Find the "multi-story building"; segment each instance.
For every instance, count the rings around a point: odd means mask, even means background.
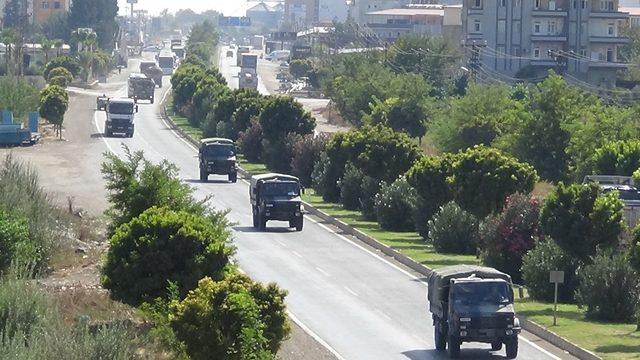
[[[629,40],[621,34],[621,29],[628,20],[629,14],[619,11],[618,0],[465,0],[463,5],[462,20],[464,42],[470,53],[479,53],[480,66],[514,77],[519,72],[526,68],[528,73],[543,75],[550,68],[557,68],[578,79],[595,85],[610,87],[615,85],[617,72],[627,66],[618,62],[618,50]]]
[[[632,27],[640,27],[640,7],[621,7],[620,6],[619,11],[627,13],[629,13],[629,25]]]
[[[462,6],[430,5],[409,5],[402,8],[398,8],[369,12],[366,25],[379,39],[389,42],[395,41],[399,37],[406,34],[425,34],[440,35],[444,36],[457,45],[460,43],[462,27],[461,18]]]
[[[284,6],[280,3],[268,3],[263,1],[251,7],[246,12],[246,16],[250,18],[253,26],[262,27],[271,30],[277,29],[282,19],[284,11]]]
[[[296,31],[305,29],[311,26],[317,22],[318,16],[319,0],[285,0],[283,23],[287,29]]]
[[[323,24],[330,24],[333,22],[345,22],[348,17],[349,9],[346,0],[318,0],[318,23]]]
[[[351,18],[359,24],[365,24],[368,18],[368,13],[378,11],[396,8],[400,8],[412,2],[409,0],[351,0],[349,9]]]
[[[45,22],[51,16],[57,13],[63,13],[69,11],[70,4],[70,0],[31,0],[33,8],[32,14],[33,18],[33,22],[37,24],[41,24]]]

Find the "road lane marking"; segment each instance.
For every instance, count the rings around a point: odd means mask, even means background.
[[[298,257],[302,259],[304,259],[304,257],[302,255],[295,251],[292,251],[293,254]]]
[[[384,312],[378,309],[374,310],[379,314],[388,319],[388,320],[392,320],[393,321],[392,317],[388,315]]]
[[[347,286],[343,286],[345,290],[346,290],[353,295],[357,297],[359,297],[359,295],[354,291],[348,287]]]
[[[328,277],[330,276],[329,273],[328,273],[324,270],[318,267],[315,267],[316,270],[325,276]]]
[[[339,360],[346,360],[342,355],[312,330],[308,327],[294,315],[291,311],[287,310],[287,313],[290,319],[296,323],[299,327],[309,335],[322,346],[326,349]]]
[[[286,248],[287,246],[284,242],[278,239],[276,239],[276,242],[280,244],[282,246]]]

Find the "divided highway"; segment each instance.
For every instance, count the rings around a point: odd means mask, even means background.
[[[225,177],[211,176],[209,184],[198,182],[197,150],[171,130],[161,117],[159,102],[153,105],[140,102],[136,122],[136,131],[133,138],[101,138],[107,149],[120,155],[124,154],[121,144],[125,144],[132,150],[143,150],[148,158],[154,161],[168,160],[180,167],[180,176],[195,188],[198,197],[202,198],[210,194],[214,195],[212,203],[216,208],[230,210],[229,219],[236,224],[233,228],[238,262],[241,268],[256,280],[267,282],[273,281],[289,291],[287,302],[291,315],[338,357],[344,359],[388,360],[397,359],[446,359],[446,354],[435,352],[433,344],[433,329],[427,307],[425,282],[357,243],[337,234],[327,227],[308,217],[303,232],[288,231],[285,223],[271,222],[267,233],[257,232],[252,226],[247,183],[240,181],[235,184],[227,183]],[[550,359],[565,358],[560,351],[558,357],[527,340],[520,340],[520,359]],[[485,359],[504,358],[504,351],[491,353],[487,344],[464,344],[461,358]],[[229,62],[235,59],[220,58],[221,70],[232,86],[237,87],[236,68]],[[96,133],[104,133],[104,112],[95,112],[93,121]],[[167,87],[157,90],[156,96],[159,100],[167,95]],[[124,96],[124,86],[109,96]],[[266,92],[261,84],[260,91]]]

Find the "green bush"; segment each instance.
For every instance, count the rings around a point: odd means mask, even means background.
[[[289,68],[291,75],[297,78],[303,77],[307,77],[309,72],[313,69],[313,64],[310,60],[306,59],[295,59],[290,62]]]
[[[314,165],[318,162],[321,153],[324,149],[328,138],[324,135],[316,136],[310,134],[299,138],[298,140],[289,145],[291,148],[289,153],[293,154],[291,161],[291,173],[300,179],[304,187],[312,187],[312,174],[314,169]]]
[[[537,198],[522,194],[515,194],[508,197],[502,212],[488,217],[483,222],[480,227],[481,251],[481,257],[485,265],[509,274],[514,282],[521,283],[522,279],[521,273],[522,261],[525,254],[534,247],[535,243],[541,239],[540,219],[540,207]]]
[[[261,160],[263,151],[262,143],[263,137],[262,132],[262,128],[256,117],[251,122],[251,126],[244,132],[240,133],[238,141],[240,150],[248,162],[258,162]]]
[[[596,150],[592,158],[592,174],[609,175],[632,176],[634,172],[640,168],[640,141],[636,140],[624,141],[611,142]]]
[[[196,201],[192,195],[192,188],[181,181],[178,175],[178,168],[173,164],[165,160],[158,164],[154,164],[145,158],[143,152],[139,151],[132,153],[125,145],[124,149],[126,156],[122,159],[113,154],[105,154],[106,161],[102,165],[102,172],[106,182],[106,188],[109,192],[107,198],[111,205],[107,213],[111,221],[109,226],[110,233],[119,226],[128,222],[153,206],[167,207],[173,210],[184,210],[198,214],[203,214],[208,211],[203,202]]]
[[[450,188],[447,178],[451,174],[454,160],[454,155],[444,155],[440,157],[424,157],[417,161],[409,170],[406,175],[409,183],[416,191],[418,196],[416,210],[413,217],[416,230],[420,233],[423,238],[427,240],[428,234],[428,222],[442,206],[453,199],[453,195]]]
[[[56,67],[58,68],[53,68],[48,74],[48,78],[46,79],[50,80],[55,77],[61,76],[67,79],[67,83],[71,83],[72,79],[73,81],[73,76],[71,72],[65,68],[63,67]]]
[[[586,307],[586,317],[596,320],[620,322],[630,322],[634,320],[640,301],[640,276],[623,256],[613,255],[607,252],[601,252],[596,255],[591,264],[583,268],[579,274],[579,284],[576,295],[579,304]]]
[[[588,262],[591,256],[595,255],[597,248],[613,248],[617,246],[621,234],[624,228],[623,217],[623,204],[616,193],[602,194],[601,190],[597,184],[581,185],[583,184],[565,185],[561,182],[547,197],[544,203],[541,214],[541,223],[545,234],[550,236],[567,252],[576,256],[584,262]]]
[[[452,168],[452,175],[450,181],[455,201],[464,209],[472,213],[479,218],[483,218],[495,211],[501,210],[505,200],[509,195],[517,192],[528,193],[532,191],[538,179],[536,172],[532,167],[495,149],[477,146],[457,155]]]
[[[394,231],[414,231],[412,216],[415,208],[416,192],[408,183],[405,177],[401,177],[389,185],[382,183],[380,191],[375,197],[375,206],[378,223],[382,229]]]
[[[290,331],[284,301],[286,293],[274,284],[264,286],[255,282],[243,275],[231,275],[218,283],[207,277],[199,281],[197,288],[191,291],[183,301],[174,305],[172,310],[171,323],[177,338],[185,344],[189,356],[194,360],[217,359],[242,360],[249,359],[275,359],[275,355]]]
[[[111,291],[113,297],[130,304],[137,305],[166,295],[166,289],[169,282],[175,282],[182,296],[195,287],[199,279],[206,275],[219,280],[227,268],[230,257],[233,251],[229,244],[230,235],[226,222],[220,219],[216,220],[185,211],[173,211],[167,208],[152,207],[129,222],[117,228],[110,240],[110,247],[103,270],[102,284]]]
[[[570,254],[566,252],[551,239],[548,238],[537,243],[534,248],[527,253],[522,260],[523,264],[521,270],[524,283],[528,290],[529,296],[535,300],[544,301],[553,301],[554,297],[554,285],[549,283],[549,277],[550,271],[564,271],[565,275],[564,284],[559,286],[558,300],[562,302],[573,302],[575,291],[577,285],[576,272],[579,267],[579,261]]]
[[[450,202],[442,206],[439,210],[428,223],[429,231],[427,241],[432,244],[435,250],[440,253],[467,254],[475,254],[477,250],[478,240],[478,221],[473,215],[465,211],[454,202]]]
[[[301,104],[294,99],[289,97],[279,96],[269,98],[259,116],[260,125],[262,126],[264,138],[274,144],[283,142],[286,136],[290,133],[302,135],[312,134],[315,128],[315,120],[309,112],[305,111]]]
[[[360,209],[363,216],[366,220],[376,220],[377,215],[376,212],[376,196],[380,191],[381,186],[381,182],[370,176],[364,176],[362,179],[360,193]]]
[[[70,83],[66,77],[62,76],[53,76],[55,77],[50,77],[49,81],[49,85],[53,85],[58,86],[62,88],[66,88]]]
[[[329,192],[333,192],[333,189],[338,187],[337,183],[331,183],[329,177],[329,171],[331,167],[331,162],[326,152],[322,151],[319,155],[317,162],[313,166],[313,170],[311,175],[312,187],[318,195],[324,196],[325,193]]]
[[[346,165],[343,178],[339,181],[340,191],[340,202],[346,210],[356,210],[360,208],[361,189],[361,185],[363,177],[363,173],[355,166],[350,162]]]
[[[628,260],[633,268],[637,271],[640,272],[640,241],[636,240],[638,239],[637,235],[636,235],[634,240],[630,246],[627,255]],[[636,231],[633,232],[637,234],[637,229],[636,227]]]
[[[41,261],[37,243],[30,238],[29,233],[29,229],[27,220],[23,218],[18,218],[0,210],[0,273],[4,272],[12,263],[23,264],[37,264]]]
[[[69,71],[74,77],[76,77],[81,74],[82,68],[76,58],[69,56],[61,56],[55,58],[50,61],[45,65],[44,74],[45,79],[49,79],[50,72],[54,69],[62,67]]]

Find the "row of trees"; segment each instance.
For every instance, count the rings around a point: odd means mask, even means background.
[[[286,293],[274,284],[262,285],[241,274],[230,261],[234,251],[225,212],[218,211],[206,205],[209,199],[199,201],[194,198],[192,188],[179,179],[177,166],[166,161],[156,165],[145,159],[141,152],[131,153],[126,147],[124,159],[108,153],[102,168],[109,193],[108,198],[111,206],[107,213],[109,220],[110,247],[102,272],[102,282],[114,298],[135,306],[141,306],[155,323],[164,343],[179,354],[195,359],[221,358],[243,360],[249,358],[274,359],[279,347],[290,331],[284,301]]]

